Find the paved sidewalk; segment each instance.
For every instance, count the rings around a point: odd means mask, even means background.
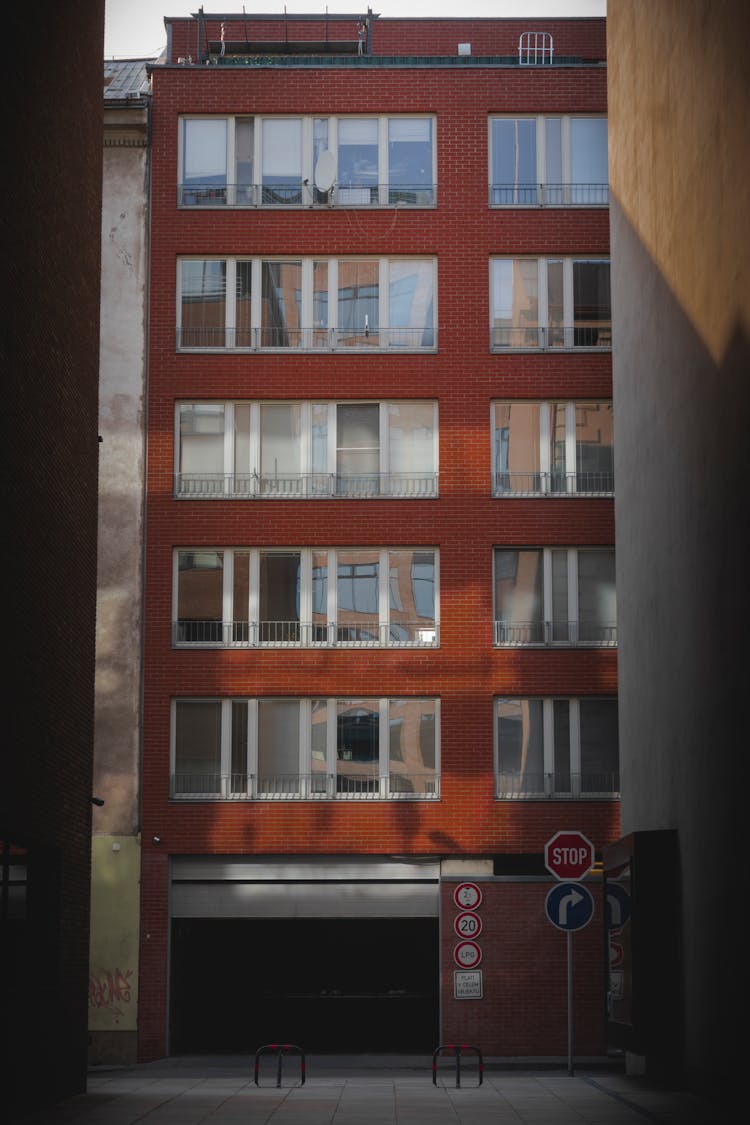
[[[467,1061],[460,1088],[455,1087],[455,1068],[439,1069],[437,1086],[432,1081],[431,1058],[334,1060],[308,1057],[306,1082],[299,1086],[299,1067],[292,1058],[284,1061],[281,1087],[277,1089],[275,1063],[260,1072],[259,1086],[253,1081],[253,1059],[176,1059],[118,1069],[95,1068],[90,1074],[87,1093],[20,1120],[26,1125],[276,1125],[564,1125],[717,1125],[730,1120],[720,1109],[689,1093],[659,1089],[642,1080],[623,1075],[621,1066],[581,1066],[569,1077],[566,1063],[541,1067],[503,1060],[485,1061],[484,1082],[478,1086],[476,1073]]]

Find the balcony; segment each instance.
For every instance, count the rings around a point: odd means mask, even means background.
[[[511,350],[543,350],[610,350],[612,345],[611,322],[580,323],[572,326],[561,326],[545,327],[537,325],[521,326],[492,326],[490,332],[490,351],[497,352]]]
[[[330,328],[251,327],[180,326],[176,330],[176,350],[181,351],[221,351],[232,350],[248,352],[259,351],[379,351],[434,351],[437,347],[437,331],[431,327],[407,327],[381,328],[364,326],[356,329]]]
[[[439,627],[424,621],[380,623],[376,622],[308,623],[296,621],[226,622],[215,620],[180,620],[172,624],[172,642],[174,647],[221,648],[291,647],[295,648],[334,647],[357,648],[435,648],[439,646]]]
[[[394,499],[430,499],[438,496],[438,473],[374,473],[359,475],[341,475],[333,473],[306,473],[266,476],[258,474],[176,473],[174,485],[174,497],[186,499]]]
[[[590,647],[613,648],[617,646],[617,626],[613,624],[602,624],[595,622],[567,621],[536,621],[526,622],[518,621],[508,622],[495,620],[494,625],[494,646],[501,647]]]
[[[260,207],[287,208],[335,207],[339,208],[436,207],[438,186],[429,184],[389,184],[361,186],[334,186],[326,193],[305,181],[293,183],[233,184],[192,183],[177,187],[177,206],[183,208],[256,208]]]
[[[496,786],[495,795],[497,800],[517,800],[521,799],[540,800],[608,800],[620,798],[620,781],[619,772],[585,773],[567,773],[563,771],[535,773],[523,772],[500,772],[496,774]]]
[[[170,798],[177,800],[233,801],[262,800],[437,800],[440,795],[440,776],[434,772],[410,773],[392,772],[388,775],[382,775],[364,765],[347,769],[344,763],[337,773],[316,772],[309,774],[280,774],[268,775],[240,772],[223,774],[204,772],[194,773],[178,771],[170,776]]]
[[[524,184],[513,183],[505,184],[490,184],[489,191],[489,206],[494,207],[609,207],[609,183],[546,184],[542,183]]]
[[[614,473],[610,470],[594,470],[590,471],[563,472],[559,471],[531,471],[527,472],[503,471],[493,473],[492,487],[494,497],[530,497],[534,496],[557,497],[573,496],[577,497],[614,496]]]

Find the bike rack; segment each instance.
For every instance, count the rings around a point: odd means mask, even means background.
[[[437,1085],[437,1060],[439,1055],[450,1052],[455,1056],[456,1068],[456,1087],[461,1087],[461,1060],[465,1053],[470,1053],[477,1061],[477,1069],[478,1079],[477,1086],[481,1086],[483,1081],[483,1059],[479,1048],[466,1044],[445,1044],[437,1047],[433,1053],[432,1066],[432,1077],[433,1085]]]
[[[300,1086],[305,1084],[306,1073],[305,1056],[301,1048],[293,1044],[267,1044],[258,1048],[255,1054],[254,1065],[254,1081],[256,1086],[260,1085],[259,1078],[260,1059],[262,1055],[275,1054],[277,1058],[276,1077],[276,1087],[281,1088],[282,1065],[284,1057],[297,1056],[300,1060]]]

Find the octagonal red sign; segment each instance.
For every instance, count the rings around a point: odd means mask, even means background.
[[[575,830],[559,830],[546,842],[544,852],[545,866],[557,879],[576,881],[582,880],[594,863],[594,846],[582,832]]]

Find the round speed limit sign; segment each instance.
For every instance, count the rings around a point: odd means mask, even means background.
[[[456,916],[454,920],[454,931],[460,938],[469,939],[475,938],[481,933],[482,927],[482,921],[478,914],[471,911],[464,911]]]

